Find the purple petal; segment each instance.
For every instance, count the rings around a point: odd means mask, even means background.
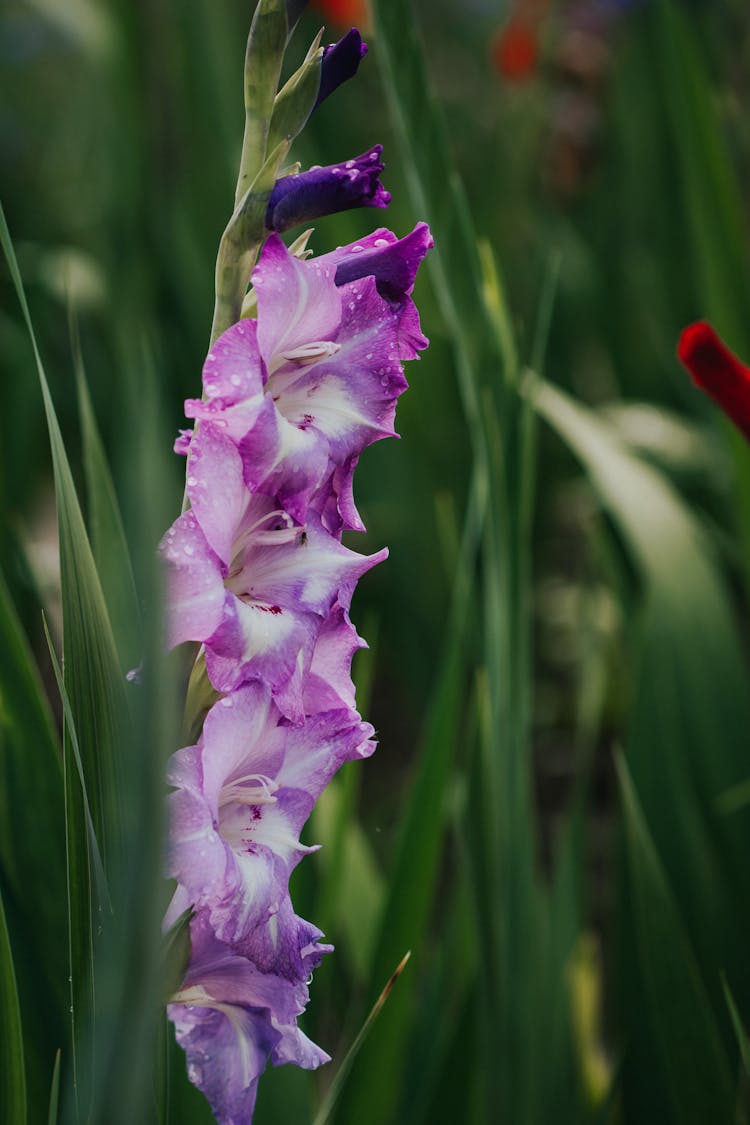
[[[352,28],[336,44],[330,44],[325,47],[321,64],[321,74],[319,91],[314,108],[315,109],[342,84],[355,76],[361,62],[368,50],[367,44],[363,42],[360,33],[356,28]]]
[[[223,1003],[219,1007],[210,996],[196,991],[185,990],[186,1003],[170,1003],[167,1008],[168,1016],[174,1025],[176,1040],[186,1053],[188,1079],[204,1094],[219,1125],[247,1125],[252,1119],[257,1093],[258,1078],[265,1068],[268,1058],[283,1036],[272,1024],[269,1016],[237,1004]]]
[[[203,641],[215,631],[222,618],[225,595],[220,561],[210,547],[192,511],[188,511],[178,518],[165,535],[160,545],[160,553],[168,567],[167,642],[170,648],[187,640]]]
[[[316,430],[308,426],[304,420],[299,424],[290,423],[278,409],[269,395],[254,424],[244,436],[239,446],[243,461],[246,481],[253,491],[276,497],[286,512],[300,523],[304,523],[310,498],[329,470],[327,444]]]
[[[401,239],[385,228],[381,228],[353,244],[338,248],[332,252],[321,256],[320,261],[336,265],[336,284],[345,287],[362,277],[373,276],[380,294],[392,304],[398,313],[398,341],[400,359],[407,360],[418,358],[418,352],[428,346],[428,341],[421,331],[418,311],[410,297],[419,267],[426,253],[434,244],[429,228],[426,223],[418,223],[410,234]]]
[[[210,748],[210,753],[202,753],[202,787],[214,816],[218,815],[219,796],[223,785],[240,775],[250,773],[265,773],[274,778],[283,760],[285,740],[285,728],[278,728],[279,715],[272,703],[268,689],[259,683],[251,683],[232,695],[218,701],[208,713],[204,722],[202,742]]]
[[[387,228],[380,228],[356,243],[341,247],[320,257],[320,261],[336,264],[335,284],[342,286],[366,276],[374,276],[380,295],[396,302],[412,292],[419,267],[428,250],[435,245],[427,223],[419,222],[411,233],[398,240]]]
[[[284,714],[296,721],[302,718],[302,671],[309,663],[318,627],[316,614],[297,611],[257,599],[246,602],[227,591],[222,622],[206,642],[206,666],[210,681],[218,691],[230,692],[249,679],[260,677],[271,687],[276,702]]]
[[[197,428],[190,446],[186,478],[187,492],[194,514],[209,545],[227,567],[231,561],[234,537],[250,498],[244,483],[242,459],[234,443],[213,423],[204,420]]]
[[[375,748],[371,740],[374,731],[370,723],[363,723],[355,711],[337,711],[318,714],[311,717],[301,726],[289,729],[285,758],[278,780],[286,788],[303,791],[310,796],[312,804],[344,762],[369,756]]]
[[[306,715],[343,708],[355,710],[355,691],[350,669],[354,653],[361,648],[367,648],[366,643],[359,637],[346,612],[341,606],[335,605],[318,635],[304,688],[304,706]]]
[[[203,367],[203,386],[206,397],[210,399],[222,398],[232,402],[238,402],[258,394],[261,390],[261,362],[257,339],[257,325],[253,319],[243,319],[223,333],[211,347]]]
[[[342,164],[324,167],[314,167],[303,173],[280,178],[275,184],[270,196],[265,220],[267,229],[282,232],[296,225],[314,220],[320,217],[361,206],[387,207],[391,198],[378,179],[384,168],[380,159],[383,145],[376,145],[365,153]]]
[[[232,326],[218,338],[210,350],[203,368],[204,399],[186,399],[185,412],[187,417],[212,421],[235,441],[239,441],[255,421],[264,403],[265,368],[260,356],[257,343],[257,326],[255,320],[245,319]]]
[[[251,279],[258,299],[258,323],[257,336],[260,353],[270,371],[277,359],[286,352],[308,346],[313,342],[325,342],[333,338],[341,320],[341,297],[334,281],[335,266],[323,264],[318,260],[305,262],[291,255],[278,235],[271,235],[266,242]]]
[[[321,485],[311,499],[311,509],[319,514],[322,524],[331,534],[339,538],[343,529],[362,531],[366,530],[355,504],[353,494],[353,477],[359,458],[359,454],[353,454],[341,465],[335,467],[327,479]]]

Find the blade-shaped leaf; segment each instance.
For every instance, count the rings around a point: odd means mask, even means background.
[[[708,1121],[733,1121],[734,1109],[730,1072],[710,1004],[700,977],[693,952],[650,834],[625,762],[621,757],[617,764],[624,814],[629,876],[633,895],[634,921],[649,1013],[653,1020],[659,1051],[659,1061],[677,1120],[684,1125],[701,1125]]]
[[[36,1049],[27,1053],[29,1113],[33,1121],[43,1112],[48,1063],[53,1051],[64,1041],[69,1001],[67,992],[66,907],[64,800],[60,748],[32,655],[11,602],[3,578],[0,574],[0,801],[0,878],[9,925],[15,941],[15,968],[26,1034]]]
[[[0,895],[0,1040],[2,1044],[3,1064],[0,1070],[0,1120],[17,1125],[25,1125],[27,1112],[24,1060],[24,1046],[14,964],[2,900]]]
[[[60,1078],[60,1073],[61,1053],[59,1049],[56,1053],[51,1083],[50,1092],[48,1116],[48,1125],[57,1125],[58,1117]]]
[[[82,759],[90,793],[92,817],[103,851],[106,856],[107,838],[112,832],[116,808],[113,748],[124,716],[123,682],[107,609],[37,343],[4,213],[0,207],[0,237],[24,317],[33,351],[43,397],[51,446],[59,524],[64,633],[64,653],[65,675],[81,744]]]
[[[92,549],[104,592],[122,665],[129,670],[140,662],[142,648],[140,614],[130,556],[112,476],[99,432],[87,384],[78,335],[74,332],[74,357],[83,444],[83,462],[85,475]]]
[[[118,846],[117,741],[124,736],[126,717],[123,682],[107,609],[80,508],[73,479],[39,351],[4,211],[0,208],[0,238],[25,321],[34,356],[44,404],[52,456],[59,530],[63,619],[64,678],[77,733],[92,822],[106,865]],[[69,935],[72,1024],[78,1018],[79,1028],[93,1017],[93,923],[86,821],[77,770],[66,768],[70,739],[66,734],[65,780],[69,913]],[[75,1043],[70,1062],[76,1075]],[[88,1074],[91,1064],[88,1058],[82,1072]]]

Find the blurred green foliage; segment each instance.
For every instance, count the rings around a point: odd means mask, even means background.
[[[314,815],[308,836],[327,845],[295,874],[294,899],[338,947],[317,972],[305,1028],[335,1059],[316,1076],[282,1068],[263,1077],[256,1118],[262,1125],[311,1120],[337,1066],[404,952],[413,954],[349,1073],[331,1118],[340,1125],[431,1122],[698,1123],[748,1120],[747,1030],[750,1026],[750,700],[747,659],[750,582],[750,452],[678,369],[673,346],[686,321],[705,315],[748,360],[748,219],[750,31],[742,0],[520,3],[377,0],[366,35],[372,50],[357,79],[318,109],[291,154],[303,163],[329,164],[383,142],[393,200],[386,223],[400,234],[424,217],[437,243],[416,295],[431,348],[407,373],[413,388],[398,406],[402,440],[369,448],[358,472],[358,497],[369,530],[357,549],[390,545],[390,560],[360,584],[353,615],[373,646],[355,665],[363,708],[378,728],[380,751],[366,766],[346,766]],[[9,272],[0,278],[4,408],[0,415],[0,889],[10,942],[0,933],[0,972],[9,1063],[0,1094],[11,1123],[47,1121],[56,1049],[61,1047],[61,1120],[75,1120],[70,1001],[81,1024],[78,1097],[81,1120],[198,1123],[211,1119],[158,1019],[162,767],[176,740],[176,667],[160,658],[153,544],[180,506],[179,468],[168,453],[184,397],[196,394],[211,325],[215,252],[231,208],[242,137],[242,68],[251,6],[236,0],[7,0],[0,13],[0,164],[5,208],[54,405],[46,409]],[[90,895],[96,841],[104,852],[117,928],[90,916],[72,938],[76,976],[94,950],[97,1028],[85,1030],[88,1000],[67,983],[68,912]],[[531,22],[538,55],[527,75],[503,74],[495,37],[519,15]],[[321,220],[311,242],[321,252],[366,233],[382,216],[365,210]],[[62,665],[73,723],[58,733],[62,710],[41,624],[44,607]],[[123,672],[143,655],[154,671],[115,725]],[[284,68],[299,64],[322,19],[322,3],[303,14]],[[53,461],[56,477],[63,580],[55,563]],[[85,794],[93,814],[93,840],[85,834]],[[72,750],[80,743],[83,790]]]

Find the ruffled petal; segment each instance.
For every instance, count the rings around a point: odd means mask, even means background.
[[[338,328],[341,317],[341,297],[334,281],[335,268],[316,261],[305,262],[291,255],[278,235],[271,235],[266,242],[252,277],[258,303],[258,320],[257,337],[260,353],[270,372],[275,358],[315,341],[331,340]]]
[[[160,553],[167,566],[168,601],[167,606],[167,643],[170,648],[187,640],[202,641],[213,634],[222,619],[225,596],[221,563],[209,545],[192,511],[188,511],[178,518],[165,535],[160,545]]]

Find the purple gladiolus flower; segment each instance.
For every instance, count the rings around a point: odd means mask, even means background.
[[[295,973],[303,970],[295,961],[297,929],[288,895],[288,878],[301,857],[317,848],[300,844],[299,834],[321,792],[344,761],[364,758],[374,751],[372,726],[362,723],[355,711],[321,712],[297,727],[285,725],[267,687],[255,681],[217,702],[208,714],[199,744],[180,751],[172,758],[167,780],[177,788],[172,796],[169,870],[196,909],[205,910],[216,937],[239,952],[257,948],[264,936],[257,931],[272,926],[277,961],[281,949],[288,951],[282,961]]]
[[[312,167],[308,171],[278,179],[270,195],[265,221],[267,229],[283,232],[295,226],[334,213],[362,206],[386,208],[390,201],[390,193],[384,189],[378,178],[385,168],[381,161],[382,145],[375,145],[372,149],[342,164],[323,167]]]
[[[318,945],[319,932],[302,922],[299,927],[299,958],[305,975],[295,982],[259,970],[250,960],[237,954],[216,939],[205,915],[198,914],[190,924],[191,963],[182,986],[167,1007],[178,1041],[187,1053],[188,1077],[206,1096],[219,1125],[249,1125],[254,1110],[258,1079],[270,1058],[273,1065],[290,1063],[312,1070],[330,1059],[298,1029],[296,1021],[308,1001],[306,978],[329,947]]]
[[[277,236],[269,237],[253,276],[258,302],[258,321],[244,320],[219,337],[204,366],[204,399],[186,402],[187,415],[221,425],[242,456],[245,481],[252,490],[275,496],[292,519],[303,523],[311,506],[329,531],[363,528],[352,497],[352,477],[360,452],[371,442],[393,434],[396,399],[407,388],[399,360],[413,357],[428,344],[420,330],[417,312],[409,295],[420,258],[432,242],[424,224],[400,242],[387,230],[378,238],[348,247],[306,262],[292,256]],[[365,275],[368,259],[386,275],[396,276],[394,261],[401,252],[407,260],[399,275],[403,290],[399,299],[386,299],[377,291],[377,277]],[[365,258],[359,278],[337,285],[338,273]],[[392,283],[390,293],[400,292]]]
[[[363,42],[359,30],[352,27],[337,43],[326,45],[321,63],[321,75],[318,95],[314,108],[315,109],[342,84],[355,76],[361,62],[368,50],[367,44]]]
[[[260,676],[270,685],[277,703],[286,716],[298,722],[302,715],[303,678],[309,667],[317,635],[335,603],[347,610],[357,578],[387,556],[387,550],[371,556],[357,555],[328,534],[311,511],[304,526],[297,525],[267,497],[246,495],[239,503],[235,489],[234,506],[214,509],[208,496],[177,520],[163,540],[162,552],[169,569],[171,595],[168,610],[168,640],[171,646],[186,640],[204,642],[208,675],[217,691],[232,691],[246,680]],[[224,466],[227,474],[227,497],[242,478],[240,455],[211,423],[202,424],[191,446],[191,453],[200,445],[205,466]],[[220,488],[222,470],[217,468],[215,480]],[[201,524],[202,507],[207,510]],[[210,516],[226,517],[215,521]]]

